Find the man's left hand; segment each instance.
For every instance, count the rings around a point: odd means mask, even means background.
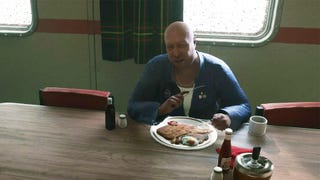
[[[228,115],[221,113],[216,113],[218,114],[214,114],[211,120],[212,121],[212,125],[216,127],[217,129],[222,130],[226,129],[226,128],[230,127],[231,121],[230,117]]]

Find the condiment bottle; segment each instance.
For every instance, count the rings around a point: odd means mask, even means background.
[[[271,179],[272,174],[273,170],[273,166],[272,162],[268,159],[262,156],[260,156],[260,147],[254,147],[253,149],[253,153],[243,153],[238,155],[235,160],[235,165],[233,173],[233,179],[236,180],[267,180]]]
[[[115,111],[114,100],[113,96],[109,96],[108,98],[107,107],[105,114],[105,125],[106,129],[111,130],[113,130],[115,127]]]
[[[126,115],[124,114],[120,114],[119,117],[118,126],[121,128],[123,128],[127,127],[127,122]]]
[[[221,167],[224,173],[228,172],[230,168],[231,160],[232,156],[231,143],[231,137],[233,133],[233,130],[229,128],[225,129],[225,137],[222,145],[221,146],[218,161],[218,166]]]
[[[223,180],[223,177],[222,168],[217,166],[213,168],[213,172],[212,170],[210,177],[210,180]]]

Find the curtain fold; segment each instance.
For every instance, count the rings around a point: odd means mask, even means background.
[[[172,22],[183,19],[183,0],[100,0],[101,29],[102,45],[102,54],[104,60],[115,61],[122,61],[128,59],[134,58],[134,61],[138,64],[144,64],[151,58],[156,55],[165,52],[165,47],[163,39],[163,33],[166,26]]]

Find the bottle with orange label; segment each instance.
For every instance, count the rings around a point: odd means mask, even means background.
[[[228,172],[230,169],[232,155],[231,144],[231,137],[233,133],[233,130],[229,128],[228,127],[225,131],[225,136],[223,144],[221,146],[218,161],[218,166],[222,168],[224,173]]]

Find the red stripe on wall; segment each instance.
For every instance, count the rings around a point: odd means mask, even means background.
[[[100,25],[100,21],[75,20],[63,19],[39,19],[37,30],[37,32],[56,33],[60,33],[83,34],[101,34]],[[296,44],[320,44],[320,28],[305,28],[285,27],[281,27],[278,32],[276,36],[272,41],[273,42],[285,43]]]
[[[38,23],[37,32],[56,33],[62,33],[81,34],[100,34],[100,21],[92,21],[82,20],[52,19],[39,19]]]
[[[273,42],[287,43],[300,44],[320,44],[320,29],[318,28],[303,28],[285,27],[281,27],[278,32],[276,36],[273,40]]]

